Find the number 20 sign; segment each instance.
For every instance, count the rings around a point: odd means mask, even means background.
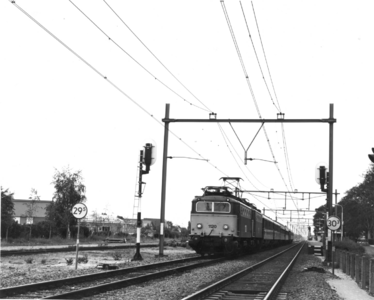
[[[82,203],[77,203],[79,204],[74,205],[72,209],[72,213],[73,215],[76,219],[80,219],[84,218],[87,214],[88,211],[86,205]]]
[[[332,217],[329,217],[327,221],[327,225],[328,229],[335,231],[333,230],[338,230],[340,227],[341,223],[339,218],[335,216],[330,216]]]

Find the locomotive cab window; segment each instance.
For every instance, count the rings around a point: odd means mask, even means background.
[[[230,210],[230,204],[226,202],[217,202],[215,203],[214,204],[214,212],[229,212]]]
[[[199,212],[211,212],[212,210],[212,202],[207,202],[203,201],[205,202],[197,202],[196,207],[196,211]]]
[[[202,201],[196,203],[196,211],[199,212],[210,212],[225,213],[229,213],[230,211],[230,203],[224,202],[210,202]]]

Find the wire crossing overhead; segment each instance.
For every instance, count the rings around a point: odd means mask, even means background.
[[[206,111],[210,112],[211,110],[203,103],[198,99],[195,97],[198,101],[206,107],[206,109],[198,106],[190,102],[171,88],[158,78],[145,67],[122,47],[115,41],[104,31],[90,18],[71,0],[68,1],[82,14],[104,35],[108,38],[108,40],[115,44],[117,47],[131,59],[140,67],[147,73],[161,84],[166,88],[184,101],[195,107],[200,109]],[[172,74],[175,79],[181,84],[179,80]],[[142,44],[150,51],[143,43]],[[161,62],[160,63],[166,68]],[[157,57],[155,58],[159,61]],[[135,35],[131,30],[130,31]],[[190,93],[194,96],[191,92]]]

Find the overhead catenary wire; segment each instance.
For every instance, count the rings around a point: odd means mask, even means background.
[[[281,111],[281,109],[278,98],[275,88],[270,69],[266,54],[264,45],[262,39],[260,30],[253,2],[251,0],[252,9],[255,20],[256,25],[264,57],[267,68],[268,73],[271,83],[274,95],[278,105],[279,111]],[[281,123],[282,131],[282,136],[283,146],[285,158],[288,177],[291,189],[293,190],[293,185],[294,187],[293,181],[290,163],[288,153],[286,140],[285,136],[284,125],[285,124]],[[259,61],[257,56],[257,52],[255,51],[258,62],[262,75],[270,96],[272,99],[272,97],[267,84]],[[247,23],[242,5],[240,1],[240,3],[246,23],[248,31],[249,32],[248,24]],[[255,50],[255,48],[251,35],[250,36],[254,50]]]
[[[265,60],[269,75],[275,97],[280,111],[281,111],[281,109],[276,92],[274,86],[274,85],[271,74],[269,66],[266,55],[262,40],[259,28],[255,11],[254,6],[252,0],[251,2],[253,11],[257,28],[263,52]]]
[[[144,43],[134,32],[123,20],[109,4],[104,0],[103,0],[104,2],[110,9],[118,18],[129,30],[138,40],[151,54],[165,69],[178,83],[182,85],[184,89],[185,89],[199,102],[210,112],[212,112],[213,111],[209,108],[199,99],[177,78],[165,65]]]
[[[29,14],[13,1],[10,2],[19,9],[23,13],[41,28],[57,41],[74,55],[78,58],[92,70],[97,74],[104,79],[128,99],[132,102],[142,110],[149,116],[153,118],[160,125],[164,127],[164,124],[156,119],[153,114],[152,114],[143,107],[127,94],[114,83],[106,76],[99,71],[91,64],[61,40],[56,36]],[[169,129],[169,132],[173,135],[199,156],[202,157],[199,153],[190,146],[177,135]],[[210,165],[226,176],[228,175],[216,166],[209,162]]]
[[[246,79],[247,85],[248,86],[254,103],[260,119],[262,119],[258,104],[252,87],[249,78],[248,74],[246,70],[242,56],[235,35],[234,31],[232,27],[230,19],[225,5],[224,0],[220,0],[221,4],[226,20],[236,51]],[[263,128],[264,132],[270,151],[274,161],[276,161],[274,153],[270,143],[270,141],[264,125]],[[281,177],[283,182],[287,189],[288,190],[289,189],[287,183],[286,183],[282,174],[277,164],[274,164],[276,167]],[[296,208],[298,207],[297,203],[293,202]]]
[[[196,105],[191,102],[190,102],[171,88],[152,73],[145,67],[136,59],[131,55],[122,47],[115,41],[105,32],[86,14],[71,0],[68,1],[82,14],[97,28],[100,32],[108,38],[108,40],[115,44],[119,49],[129,57],[140,67],[147,73],[151,76],[166,88],[184,101],[190,104],[190,105],[205,111],[210,112],[209,108],[206,109]],[[203,103],[202,104],[205,106]]]
[[[164,127],[163,123],[154,117],[154,115],[149,112],[121,89],[104,75],[100,72],[91,64],[71,48],[39,22],[22,8],[17,4],[14,1],[8,0],[16,7],[29,18],[41,28],[57,41],[74,55],[78,58],[92,70],[101,77],[113,87],[128,99],[149,116],[160,125]],[[170,133],[179,140],[200,157],[206,160],[208,164],[209,164],[220,172],[226,176],[228,176],[227,174],[211,163],[200,154],[183,140],[179,136],[169,129]]]
[[[200,100],[179,80],[175,76],[154,54],[142,41],[131,29],[115,11],[105,0],[103,0],[106,4],[111,10],[121,21],[130,31],[139,41],[152,55],[174,78],[196,99],[208,109],[211,111],[204,103]],[[103,32],[95,23],[91,20],[77,7],[96,27],[111,40],[108,35]],[[72,2],[71,0],[68,1]]]
[[[106,4],[112,11],[120,20],[130,31],[139,41],[152,55],[173,77],[196,99],[207,108],[210,109],[199,99],[177,78],[175,76],[154,54],[143,42],[133,31],[123,20],[108,3],[104,0],[103,0]],[[239,164],[238,165],[242,172],[243,172]],[[251,184],[251,182],[247,177],[247,179]],[[223,128],[220,128],[222,133]],[[231,149],[230,152],[232,155]],[[237,160],[234,157],[235,161]],[[252,173],[251,174],[254,176]]]
[[[250,40],[252,44],[253,49],[256,57],[261,74],[268,92],[273,105],[279,111],[277,112],[281,112],[279,105],[279,103],[278,102],[278,106],[275,104],[269,88],[264,75],[259,59],[257,53],[252,37],[250,32],[248,24],[243,7],[241,2],[240,0],[240,4],[243,15]]]

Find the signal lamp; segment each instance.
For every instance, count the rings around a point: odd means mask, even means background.
[[[369,154],[368,156],[370,160],[374,163],[374,154]],[[372,152],[374,153],[374,148],[372,148]]]
[[[225,224],[224,223],[223,228],[224,230],[228,230],[229,229],[229,225]]]
[[[197,226],[198,229],[202,229],[203,225],[200,223],[198,223]]]

